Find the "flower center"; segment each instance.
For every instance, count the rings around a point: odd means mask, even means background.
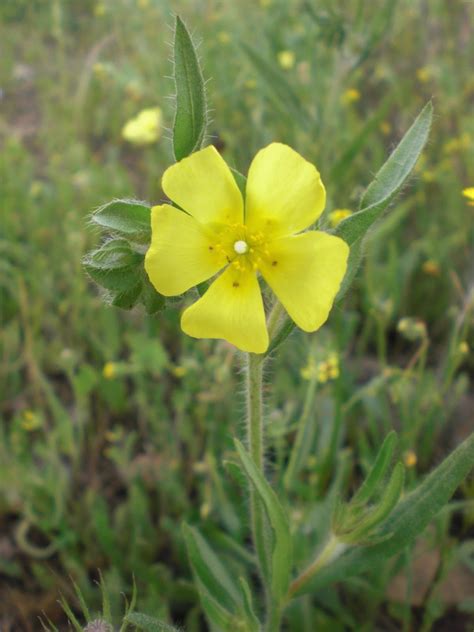
[[[234,243],[234,251],[238,254],[244,254],[248,252],[249,248],[249,247],[246,241],[242,240],[239,240]]]

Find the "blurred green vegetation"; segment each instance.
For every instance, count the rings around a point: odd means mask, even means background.
[[[161,107],[165,127],[171,128],[173,109],[169,64],[172,14],[180,13],[198,38],[212,109],[211,137],[229,163],[245,173],[254,152],[273,139],[288,143],[319,167],[328,192],[327,212],[341,208],[354,209],[361,192],[426,101],[433,96],[436,118],[430,141],[413,179],[384,224],[376,229],[355,286],[317,337],[295,332],[279,352],[268,377],[274,389],[268,409],[269,467],[278,486],[305,399],[317,397],[310,409],[314,422],[297,488],[289,490],[294,531],[302,534],[295,557],[305,560],[327,523],[326,492],[349,494],[367,470],[386,432],[398,429],[410,487],[464,437],[472,426],[472,342],[474,297],[472,273],[473,211],[461,190],[474,184],[473,6],[461,0],[305,1],[270,0],[229,2],[143,0],[5,0],[1,3],[2,39],[0,136],[2,144],[1,174],[0,294],[2,322],[0,385],[0,629],[34,631],[43,612],[61,627],[65,619],[57,600],[60,592],[75,603],[70,577],[74,578],[92,609],[99,609],[98,568],[103,574],[117,618],[123,610],[121,592],[130,596],[135,576],[140,611],[181,623],[190,632],[206,629],[186,559],[180,528],[182,519],[200,526],[232,569],[246,563],[247,511],[237,483],[222,470],[221,459],[232,455],[231,435],[240,433],[242,414],[238,353],[225,343],[189,339],[179,332],[179,313],[170,309],[155,317],[108,308],[82,269],[81,258],[99,239],[87,224],[88,212],[114,197],[135,197],[153,202],[161,200],[160,175],[173,158],[167,132],[153,145],[138,148],[122,139],[122,126],[145,108]],[[288,630],[402,630],[452,630],[453,621],[467,622],[472,611],[472,575],[455,599],[446,588],[473,564],[474,486],[468,481],[417,548],[340,588],[302,599],[288,614]],[[434,569],[420,578],[419,559],[428,559]],[[332,374],[320,368],[329,358],[339,366]]]

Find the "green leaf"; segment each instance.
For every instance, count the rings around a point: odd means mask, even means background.
[[[178,15],[176,18],[174,44],[174,76],[176,91],[176,107],[173,131],[173,147],[176,160],[178,161],[201,148],[207,127],[207,110],[204,81],[195,48],[189,33],[181,19]]]
[[[246,580],[242,577],[239,577],[239,582],[243,598],[244,610],[249,627],[249,632],[259,632],[261,629],[260,623],[255,613],[253,608],[252,597],[252,593],[250,588]]]
[[[183,524],[183,533],[189,558],[194,572],[198,580],[200,586],[214,599],[225,608],[231,612],[242,606],[241,596],[238,588],[224,566],[212,550],[198,530],[186,524]]]
[[[135,612],[126,615],[125,620],[128,623],[145,632],[179,632],[178,628],[176,628],[166,623],[147,615]]]
[[[423,109],[397,147],[377,174],[374,180],[369,186],[361,199],[360,210],[344,220],[336,227],[335,234],[343,238],[350,246],[364,236],[373,223],[378,219],[405,183],[416,163],[427,141],[432,121],[432,105],[430,101]]]
[[[361,199],[360,210],[344,220],[336,228],[334,233],[346,241],[351,247],[346,274],[339,290],[337,300],[342,298],[352,283],[359,268],[363,253],[363,245],[362,240],[375,221],[381,217],[383,213],[407,180],[419,157],[428,139],[431,126],[433,109],[430,101],[423,109],[397,147],[377,174],[374,180],[369,186]]]
[[[256,466],[250,455],[239,440],[235,440],[234,443],[245,471],[250,481],[263,503],[272,529],[274,533],[274,546],[272,556],[272,567],[271,590],[274,597],[278,602],[285,595],[289,585],[292,562],[292,550],[289,523],[287,515],[275,493]]]
[[[398,502],[403,489],[405,471],[403,465],[400,461],[395,467],[380,501],[375,508],[367,515],[359,520],[356,528],[350,532],[347,536],[339,538],[344,542],[358,542],[364,539],[368,540],[370,532],[388,516]]]
[[[86,255],[84,262],[88,265],[103,270],[127,267],[139,264],[143,262],[144,258],[142,254],[138,253],[132,249],[128,241],[124,239],[111,239],[103,244],[97,249]]]
[[[142,273],[140,268],[136,266],[114,269],[103,269],[94,267],[88,264],[83,267],[91,278],[95,282],[102,287],[113,292],[122,293],[132,290],[141,280]]]
[[[115,307],[126,310],[132,309],[136,304],[139,298],[142,291],[142,282],[140,281],[134,286],[127,290],[118,293],[112,297],[111,304]]]
[[[351,504],[356,503],[363,503],[367,502],[371,499],[378,484],[383,478],[389,467],[398,438],[395,431],[391,431],[386,437],[378,453],[374,463],[369,473],[364,482],[351,500]]]
[[[141,243],[146,243],[150,241],[151,231],[151,219],[150,206],[142,202],[131,200],[114,200],[105,204],[94,212],[91,217],[91,221],[96,224],[113,232],[117,232],[128,236]]]
[[[142,289],[141,300],[146,310],[147,314],[151,315],[165,308],[166,302],[165,297],[158,293],[152,285],[149,280],[145,273],[144,279],[142,285]]]
[[[474,465],[474,432],[459,446],[409,494],[402,499],[377,531],[377,536],[384,539],[370,546],[350,547],[347,552],[317,573],[311,581],[298,594],[311,592],[336,581],[341,581],[376,565],[380,562],[398,553],[420,535],[440,510],[447,504],[459,485],[469,473]]]

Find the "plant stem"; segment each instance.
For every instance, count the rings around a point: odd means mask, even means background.
[[[263,472],[264,467],[263,444],[263,431],[262,374],[263,356],[249,353],[247,356],[246,377],[247,411],[247,438],[250,453],[258,469]],[[251,524],[253,541],[259,562],[261,572],[265,585],[270,575],[269,561],[271,552],[268,550],[269,538],[265,537],[265,519],[264,510],[255,491],[250,489]]]
[[[321,551],[307,569],[302,572],[291,584],[288,593],[288,599],[293,598],[302,587],[322,568],[342,553],[346,547],[345,543],[340,542],[336,536],[332,534]]]

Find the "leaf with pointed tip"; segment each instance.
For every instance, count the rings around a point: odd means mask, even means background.
[[[134,200],[122,200],[118,199],[105,204],[95,211],[91,216],[91,221],[96,224],[113,232],[125,235],[130,238],[140,243],[149,243],[151,236],[151,213],[150,206],[142,202]]]
[[[176,91],[176,106],[173,130],[173,147],[176,160],[180,160],[201,148],[207,127],[207,111],[204,81],[196,51],[190,35],[181,18],[177,15],[175,24],[174,47],[174,76]]]

